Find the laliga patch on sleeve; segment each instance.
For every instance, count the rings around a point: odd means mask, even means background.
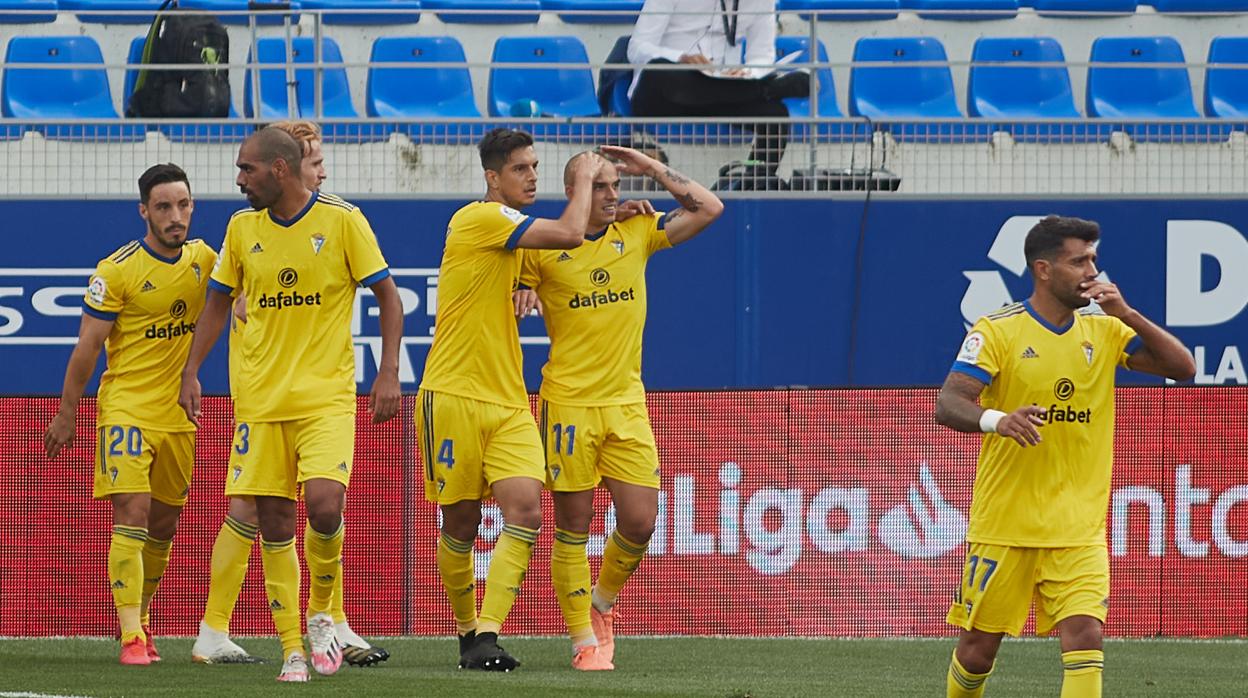
[[[87,292],[91,301],[98,305],[103,305],[106,293],[106,282],[101,276],[93,276],[90,282]]]
[[[499,209],[500,213],[517,225],[524,221],[527,216],[517,210],[507,206],[503,205]]]
[[[985,341],[983,334],[977,331],[968,334],[964,341],[958,354],[956,360],[973,365],[977,363]]]

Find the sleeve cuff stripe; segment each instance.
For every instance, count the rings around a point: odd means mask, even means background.
[[[384,268],[364,278],[359,281],[360,285],[365,286],[370,286],[391,276],[390,270],[388,268]]]
[[[83,312],[91,316],[102,320],[106,320],[110,321],[115,320],[118,316],[118,312],[110,312],[99,310],[84,303],[83,308]]]
[[[208,283],[208,287],[213,290],[229,295],[233,294],[234,290],[233,288],[214,279],[210,279]]]
[[[992,383],[992,376],[985,370],[977,366],[961,361],[956,361],[951,368],[951,372],[959,372],[970,376],[982,382],[987,385]]]
[[[1140,349],[1143,344],[1143,340],[1137,335],[1129,341],[1124,350],[1125,353],[1129,355],[1133,354]]]
[[[530,227],[534,220],[533,216],[529,216],[522,222],[518,225],[506,242],[506,248],[512,250],[516,248],[521,237],[526,230]]]

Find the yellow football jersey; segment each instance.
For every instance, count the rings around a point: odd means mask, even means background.
[[[472,202],[457,211],[450,220],[439,274],[437,311],[433,343],[426,360],[421,386],[422,390],[452,394],[492,403],[528,409],[517,326],[511,295],[516,286],[521,263],[515,247],[534,219],[499,202]]]
[[[1113,456],[1115,415],[1114,372],[1140,344],[1133,331],[1118,319],[1088,310],[1077,312],[1068,327],[1055,327],[1036,314],[1028,302],[1012,304],[977,321],[966,338],[952,368],[987,383],[980,400],[983,407],[1008,412],[1030,404],[1046,408],[1046,423],[1039,428],[1042,442],[1025,448],[1010,438],[985,433],[979,456],[967,537],[969,542],[1028,547],[1069,547],[1104,543]]]
[[[84,313],[115,322],[105,343],[106,365],[98,393],[98,424],[131,425],[166,431],[195,431],[178,402],[181,374],[204,301],[209,274],[216,261],[216,253],[199,239],[188,240],[176,258],[161,257],[142,240],[130,242],[99,262],[84,299]]]
[[[555,404],[577,406],[598,406],[645,403],[645,391],[641,379],[642,341],[647,309],[645,270],[650,255],[671,245],[661,225],[663,213],[648,216],[640,215],[610,226],[595,235],[587,236],[584,245],[574,250],[525,250],[520,284],[536,289],[542,302],[547,330],[552,342],[548,361],[543,368],[542,397]]]
[[[370,225],[359,209],[335,196],[317,192],[302,211],[289,221],[277,219],[269,209],[236,212],[229,222],[218,265],[211,275],[210,287],[232,295],[240,288],[246,295],[246,331],[231,333],[231,340],[241,339],[232,373],[236,417],[239,421],[260,422],[285,421],[320,415],[346,412],[355,410],[354,356],[350,327],[357,286],[370,286],[390,274]]]

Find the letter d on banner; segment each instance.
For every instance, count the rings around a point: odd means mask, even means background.
[[[1166,325],[1173,327],[1183,327],[1217,325],[1232,320],[1248,303],[1248,276],[1241,271],[1248,268],[1248,240],[1234,227],[1217,221],[1197,220],[1171,220],[1167,222]],[[1202,292],[1201,258],[1206,255],[1213,257],[1221,267],[1221,277],[1217,286]]]

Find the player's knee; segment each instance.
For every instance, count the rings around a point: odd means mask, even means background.
[[[258,524],[258,517],[254,500],[249,497],[230,497],[229,502],[228,515],[236,521],[254,526]]]
[[[535,530],[540,528],[542,521],[542,515],[539,501],[537,502],[512,505],[504,514],[504,520],[506,524]]]
[[[313,529],[322,534],[334,534],[342,524],[342,515],[336,508],[325,506],[317,507],[314,511],[313,507],[309,506],[307,515],[309,523]]]
[[[460,541],[475,541],[482,519],[480,507],[462,507],[453,505],[442,507],[443,520],[441,530],[447,536]]]
[[[655,518],[645,516],[622,516],[617,510],[617,531],[629,541],[639,544],[647,544],[655,531]]]

